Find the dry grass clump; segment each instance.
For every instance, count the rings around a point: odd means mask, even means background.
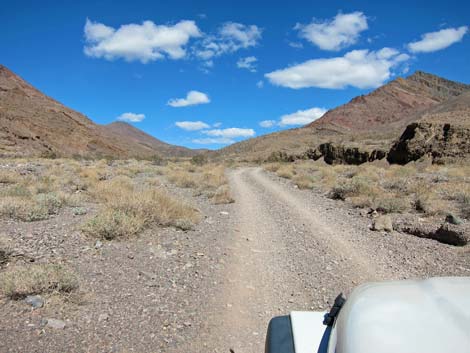
[[[20,176],[17,172],[9,170],[2,170],[4,169],[0,170],[0,184],[16,184]]]
[[[195,188],[198,184],[198,179],[196,175],[185,170],[179,169],[169,169],[166,175],[169,181],[179,187],[186,188]]]
[[[25,266],[12,266],[7,268],[4,272],[0,273],[0,290],[4,295],[13,299],[18,299],[23,298],[29,295],[56,292],[70,292],[78,288],[79,285],[77,277],[70,271],[60,265],[54,264],[34,264]]]
[[[226,183],[225,185],[220,186],[215,192],[213,197],[212,198],[214,204],[227,204],[235,202],[231,195],[229,187]]]
[[[331,189],[329,193],[329,197],[333,199],[345,200],[349,197],[356,197],[365,195],[371,197],[375,197],[379,192],[368,177],[357,175],[349,179],[344,178],[340,179],[336,185]]]
[[[267,171],[272,172],[274,173],[278,171],[281,166],[281,164],[279,163],[268,163],[263,165],[263,169]]]
[[[76,206],[82,203],[82,195],[78,193],[77,185],[73,185],[76,180],[80,180],[78,174],[80,167],[76,161],[64,160],[36,160],[33,162],[21,163],[18,161],[12,161],[10,169],[3,171],[3,179],[6,183],[0,183],[0,216],[11,218],[23,221],[35,221],[47,219],[49,216],[57,214],[63,206]],[[21,173],[16,170],[21,170]]]
[[[152,224],[177,227],[181,224],[195,223],[199,221],[200,213],[188,205],[171,197],[163,191],[149,186],[145,184],[137,185],[128,177],[120,176],[111,180],[102,182],[96,186],[94,193],[96,199],[104,205],[99,212],[83,226],[82,230],[86,234],[105,239],[132,236],[137,234]]]
[[[315,186],[317,182],[317,178],[311,175],[301,174],[296,174],[298,175],[294,176],[293,181],[298,188],[301,189],[313,189]]]
[[[223,165],[207,163],[200,166],[193,164],[195,163],[183,162],[181,163],[172,163],[167,166],[166,175],[169,181],[179,187],[186,188],[195,188],[195,195],[205,195],[212,200],[212,202],[216,204],[231,203],[234,201],[230,193],[230,189],[228,183],[225,173],[225,168]]]
[[[280,177],[288,179],[292,179],[296,173],[293,165],[291,164],[287,164],[289,165],[282,165],[276,172],[276,174]]]

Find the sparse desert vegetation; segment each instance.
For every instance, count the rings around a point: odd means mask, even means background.
[[[225,167],[220,164],[205,163],[201,164],[200,162],[196,163],[184,162],[186,163],[172,163],[167,166],[165,173],[169,181],[179,187],[186,188],[190,188],[194,189],[196,195],[204,195],[211,199],[213,203],[218,204],[234,203],[234,200],[231,195],[225,171]]]
[[[0,272],[0,291],[6,296],[13,299],[22,299],[29,295],[45,294],[54,292],[67,293],[78,288],[79,284],[77,276],[71,271],[58,264],[30,264],[32,265],[15,266],[11,266],[3,272]]]
[[[299,189],[315,189],[323,191],[329,198],[346,201],[355,207],[372,209],[382,213],[416,213],[426,217],[439,216],[454,214],[463,218],[469,219],[470,181],[470,167],[465,164],[431,165],[424,163],[411,163],[405,166],[367,163],[359,166],[343,165],[330,166],[320,161],[300,161],[295,163],[269,163],[264,166],[265,170],[276,173],[280,177],[291,179]]]

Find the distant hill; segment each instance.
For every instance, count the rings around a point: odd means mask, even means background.
[[[101,126],[102,133],[112,139],[118,139],[121,147],[129,151],[139,151],[140,154],[151,155],[159,154],[161,156],[187,157],[207,151],[202,149],[197,150],[190,149],[180,146],[172,145],[159,140],[139,129],[125,122],[114,122],[109,124]]]
[[[202,152],[165,143],[125,123],[118,122],[103,126],[96,124],[82,114],[66,107],[57,101],[45,95],[5,67],[0,64],[0,155],[46,155],[54,154],[62,156],[80,155],[85,156],[109,156],[121,158],[136,157],[150,157],[157,154],[163,157],[184,156],[191,156]]]
[[[451,105],[457,104],[451,100],[470,89],[470,85],[451,81],[422,71],[418,71],[406,78],[398,78],[382,86],[368,94],[356,97],[349,102],[327,112],[324,116],[304,127],[282,131],[246,140],[226,147],[216,152],[215,156],[222,158],[265,159],[272,153],[283,152],[290,154],[299,154],[310,148],[314,149],[323,142],[348,143],[367,145],[369,149],[377,148],[384,149],[388,148],[392,141],[398,137],[406,126],[411,122],[421,118],[423,114],[433,107],[437,107],[446,102]]]

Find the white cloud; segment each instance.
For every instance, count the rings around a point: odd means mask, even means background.
[[[259,123],[260,126],[264,128],[268,128],[273,127],[276,123],[276,121],[274,120],[264,120]]]
[[[348,86],[356,87],[361,89],[378,87],[392,75],[391,69],[410,58],[407,54],[400,54],[397,50],[389,48],[384,48],[378,51],[360,50],[351,51],[340,57],[322,59],[315,59],[296,65],[287,68],[274,71],[265,75],[272,84],[296,89],[310,87],[316,87],[334,89],[344,88]]]
[[[323,108],[314,107],[310,109],[304,110],[298,110],[297,112],[281,116],[279,124],[280,126],[297,125],[304,125],[308,124],[324,115],[327,110]]]
[[[212,126],[216,128],[220,127],[221,125],[222,127],[222,122],[217,122],[212,125]]]
[[[178,121],[180,122],[176,122],[175,125],[180,128],[187,131],[196,131],[211,127],[209,125],[201,121]]]
[[[192,142],[198,144],[205,144],[203,145],[212,144],[221,144],[225,145],[227,144],[231,144],[235,142],[233,139],[227,138],[221,137],[223,138],[209,138],[193,139]]]
[[[259,80],[256,84],[257,87],[259,88],[263,88],[264,86],[264,82],[263,80]]]
[[[225,129],[216,129],[203,131],[203,133],[210,136],[219,137],[229,138],[246,137],[251,137],[255,135],[255,131],[253,129],[235,128],[227,128]]]
[[[338,13],[333,19],[327,20],[316,20],[314,19],[312,23],[306,25],[298,24],[294,28],[300,31],[299,35],[319,47],[324,50],[330,50],[337,51],[352,45],[356,43],[360,35],[360,33],[368,28],[367,17],[361,12],[354,12],[346,14]]]
[[[203,60],[209,60],[214,57],[220,56],[224,54],[236,52],[238,50],[256,46],[261,38],[262,31],[257,25],[246,25],[232,22],[228,22],[223,24],[215,34],[206,35],[202,40],[198,42],[194,50],[196,56]]]
[[[257,58],[253,56],[248,56],[250,57],[240,58],[237,62],[237,67],[240,68],[246,69],[251,72],[256,72],[256,66]]]
[[[409,43],[407,46],[410,51],[414,53],[425,52],[423,53],[438,51],[446,48],[453,44],[458,42],[462,40],[463,36],[467,33],[469,27],[462,26],[458,28],[449,28],[434,32],[426,33],[421,36],[421,40],[414,42]]]
[[[205,104],[209,103],[210,101],[209,97],[205,93],[193,90],[193,91],[188,92],[186,98],[182,98],[174,99],[169,100],[167,104],[170,106],[175,107],[182,107],[194,105]]]
[[[143,114],[138,114],[129,112],[121,114],[118,118],[117,116],[117,120],[121,121],[132,122],[140,122],[145,119],[145,115]]]
[[[191,38],[200,37],[201,33],[194,21],[181,21],[173,25],[157,25],[151,21],[145,21],[141,24],[130,24],[122,25],[117,29],[105,25],[101,23],[91,21],[87,18],[84,30],[86,44],[84,48],[84,52],[87,56],[111,60],[122,58],[128,61],[139,61],[146,63],[167,57],[174,59],[180,59],[186,56],[185,46]]]

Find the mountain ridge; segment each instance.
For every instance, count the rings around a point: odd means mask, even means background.
[[[304,153],[307,149],[315,149],[322,143],[327,142],[348,143],[360,141],[368,146],[383,148],[388,148],[394,139],[398,138],[403,130],[409,123],[419,119],[427,111],[456,97],[465,92],[470,91],[470,85],[453,81],[421,71],[417,71],[406,78],[399,77],[374,90],[367,94],[355,97],[346,103],[328,111],[322,117],[303,127],[276,132],[236,143],[220,150],[215,153],[218,158],[227,157],[234,158],[238,155],[242,155],[249,159],[265,159],[274,154],[283,153],[297,155]]]
[[[4,66],[0,64],[0,155],[47,155],[72,156],[76,155],[96,157],[105,156],[120,158],[128,158],[132,157],[147,158],[157,155],[164,157],[185,156],[192,156],[201,152],[200,150],[192,150],[184,147],[171,145],[159,140],[128,124],[118,123],[119,129],[114,125],[109,126],[97,124],[84,115],[66,106],[41,92],[19,76]]]

